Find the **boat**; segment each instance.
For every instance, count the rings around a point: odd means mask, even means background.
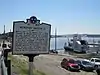
[[[75,34],[73,37],[74,38],[70,40],[69,39],[67,44],[65,41],[64,48],[66,52],[68,51],[72,51],[78,53],[86,53],[87,51],[88,50],[89,50],[88,42],[87,41],[82,39],[81,36]]]

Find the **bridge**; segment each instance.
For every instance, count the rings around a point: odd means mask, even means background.
[[[57,38],[61,38],[72,37],[75,35],[83,36],[90,37],[100,37],[100,34],[67,34],[61,35],[57,35],[55,31],[55,35],[51,35],[51,38],[55,38],[56,35]],[[9,32],[7,33],[3,34],[5,33],[1,34],[0,33],[0,37],[1,39],[5,37],[8,38],[6,37],[11,37],[12,39],[13,33],[14,32]]]
[[[87,37],[100,38],[100,34],[69,34],[65,35],[51,35],[51,38],[56,38],[54,37],[59,38],[64,38],[73,37],[74,35],[78,35],[82,37],[85,37],[83,36]]]

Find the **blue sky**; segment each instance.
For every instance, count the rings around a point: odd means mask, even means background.
[[[1,16],[0,27],[1,27],[0,32],[1,34],[3,31],[3,25],[6,25],[6,31],[8,31],[13,28],[12,27],[13,21],[18,20],[25,20],[31,16],[35,15],[37,18],[41,20],[41,22],[46,22],[51,24],[52,26],[51,34],[54,34],[54,29],[57,28],[58,33],[56,34],[61,34],[84,33],[100,33],[100,0],[0,0],[0,18]]]

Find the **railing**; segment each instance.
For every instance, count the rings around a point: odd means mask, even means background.
[[[4,62],[4,58],[1,54],[0,57],[1,57],[0,60],[1,61],[0,64],[1,68],[0,66],[1,74],[0,75],[8,75],[7,72],[7,67],[6,67]]]

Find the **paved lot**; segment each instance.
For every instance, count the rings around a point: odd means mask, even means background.
[[[87,72],[83,71],[77,72],[71,72],[66,70],[62,68],[61,68],[60,64],[61,60],[65,57],[68,58],[68,56],[64,56],[52,55],[42,55],[35,57],[34,64],[36,69],[37,69],[46,73],[46,75],[96,75],[96,73],[94,72]],[[70,59],[70,56],[69,57]]]

